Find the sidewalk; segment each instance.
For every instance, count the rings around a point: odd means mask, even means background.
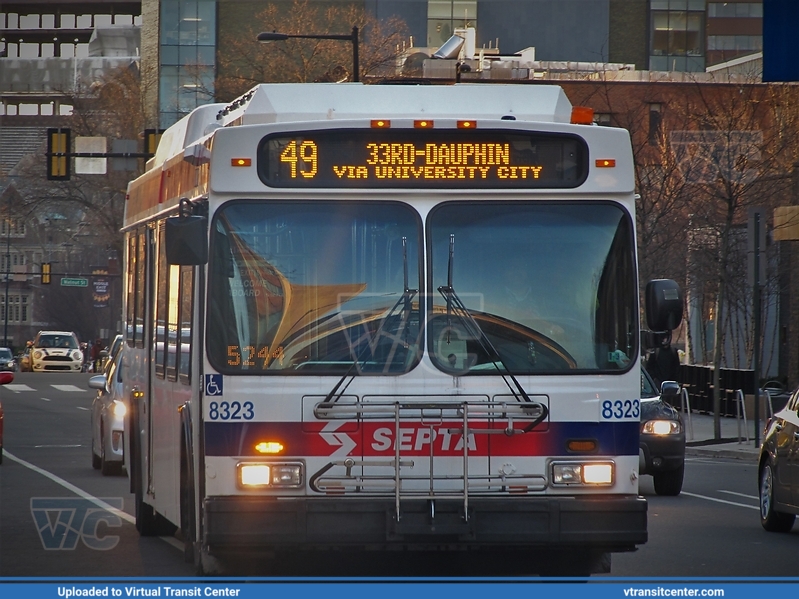
[[[757,461],[760,449],[754,445],[754,422],[750,420],[740,420],[740,434],[741,440],[739,444],[739,421],[733,417],[721,416],[720,421],[721,440],[716,441],[714,437],[714,418],[712,414],[703,414],[692,412],[689,420],[689,414],[682,414],[686,435],[686,456],[721,457]],[[762,428],[765,423],[761,420],[759,424],[760,428],[759,441],[762,442],[763,435]],[[745,440],[748,434],[749,441]]]

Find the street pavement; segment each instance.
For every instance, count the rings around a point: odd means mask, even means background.
[[[694,412],[682,414],[683,422],[686,432],[686,456],[721,457],[757,461],[759,453],[759,447],[754,444],[754,422],[750,419],[746,420],[723,416],[720,419],[720,425],[721,439],[715,439],[714,420],[713,415]],[[759,443],[763,438],[763,432],[762,428],[765,423],[761,419],[760,424]]]

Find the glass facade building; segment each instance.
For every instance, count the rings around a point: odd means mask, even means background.
[[[213,101],[215,68],[217,0],[161,0],[160,5],[159,126],[165,129],[196,107]]]

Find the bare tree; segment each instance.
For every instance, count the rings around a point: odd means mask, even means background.
[[[701,325],[712,322],[712,331],[700,327],[697,339],[691,339],[696,359],[711,361],[714,369],[716,436],[720,437],[720,368],[726,365],[752,361],[753,353],[752,289],[746,282],[744,227],[750,207],[761,206],[769,213],[789,197],[790,174],[797,157],[799,121],[795,88],[750,82],[629,83],[600,81],[563,84],[574,103],[592,106],[597,112],[611,114],[611,123],[627,128],[631,133],[636,170],[638,244],[642,282],[654,276],[668,276],[684,283],[691,310],[699,313]],[[712,357],[707,354],[704,341],[712,334]],[[771,277],[766,285],[775,293],[776,277]]]
[[[392,73],[408,34],[404,21],[396,17],[378,20],[358,4],[329,4],[313,3],[306,0],[293,0],[289,3],[270,3],[252,19],[248,28],[220,39],[219,45],[226,49],[219,58],[215,95],[217,101],[229,101],[261,82],[306,82],[320,80],[327,81],[341,79],[351,75],[353,63],[352,45],[348,42],[328,40],[288,39],[284,42],[260,43],[256,41],[257,35],[265,30],[289,34],[349,34],[355,25],[359,28],[359,60],[361,77],[383,73],[386,69]]]
[[[736,345],[735,339],[725,339],[735,318],[742,318],[745,331],[753,330],[748,308],[751,304],[751,292],[739,257],[746,253],[735,249],[742,236],[736,233],[747,220],[749,207],[764,207],[770,214],[787,196],[791,158],[796,152],[794,136],[786,134],[786,127],[795,128],[796,118],[787,116],[785,90],[748,82],[744,84],[709,85],[693,84],[671,108],[691,121],[691,130],[671,132],[671,145],[692,193],[693,224],[714,233],[718,242],[707,247],[715,253],[712,275],[717,284],[714,302],[713,386],[714,390],[715,437],[720,438],[720,406],[721,398],[720,371],[725,362],[725,347]],[[745,354],[752,357],[753,337],[749,333],[743,340]]]
[[[46,158],[43,154],[29,157],[18,167],[19,173],[26,181],[25,189],[21,190],[21,200],[17,208],[21,216],[55,210],[87,224],[98,243],[122,252],[121,232],[125,195],[128,181],[142,172],[145,161],[139,159],[134,170],[115,170],[113,159],[108,159],[106,175],[72,173],[70,179],[65,181],[48,181],[43,176],[46,171]],[[144,127],[144,110],[138,70],[133,63],[130,67],[118,69],[107,73],[93,84],[91,89],[79,89],[70,99],[73,109],[72,115],[65,118],[63,125],[70,128],[73,136],[89,136],[106,137],[109,141],[109,151],[114,140],[139,140]]]
[[[28,239],[37,245],[44,261],[51,262],[53,275],[90,275],[100,267],[108,268],[113,255],[118,259],[123,255],[122,226],[127,182],[142,172],[145,160],[139,159],[125,165],[135,170],[115,170],[113,159],[108,159],[106,174],[79,174],[72,172],[69,181],[46,180],[47,161],[43,147],[40,154],[26,156],[14,169],[15,181],[24,181],[24,185],[17,185],[12,217],[25,221],[28,231]],[[107,72],[87,89],[78,89],[66,96],[64,103],[73,105],[72,114],[61,119],[60,126],[70,128],[73,137],[82,136],[106,137],[110,152],[114,140],[140,140],[145,114],[137,64]],[[56,276],[56,283],[50,287],[44,301],[37,304],[38,318],[68,330],[75,330],[83,339],[96,335],[98,328],[114,327],[121,311],[119,296],[113,301],[106,321],[98,322],[98,313],[94,310],[91,295],[84,289],[61,289]],[[73,305],[75,309],[65,310],[64,305]],[[140,143],[135,151],[142,151]]]
[[[639,261],[639,279],[642,287],[648,281],[655,278],[672,278],[684,285],[686,280],[685,251],[687,236],[685,221],[690,210],[686,184],[669,143],[668,130],[665,123],[653,124],[649,108],[651,99],[661,99],[659,83],[627,84],[602,79],[598,81],[583,81],[577,84],[561,82],[567,91],[573,104],[590,106],[599,114],[607,117],[606,124],[623,128],[630,132],[635,167],[636,221]]]

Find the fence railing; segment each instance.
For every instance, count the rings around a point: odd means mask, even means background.
[[[692,408],[699,412],[713,413],[713,367],[681,364],[679,368],[677,381],[686,389],[691,399]],[[720,400],[720,415],[734,417],[738,414],[738,395],[739,389],[745,395],[753,395],[755,387],[754,370],[727,369],[723,368],[719,371]]]

